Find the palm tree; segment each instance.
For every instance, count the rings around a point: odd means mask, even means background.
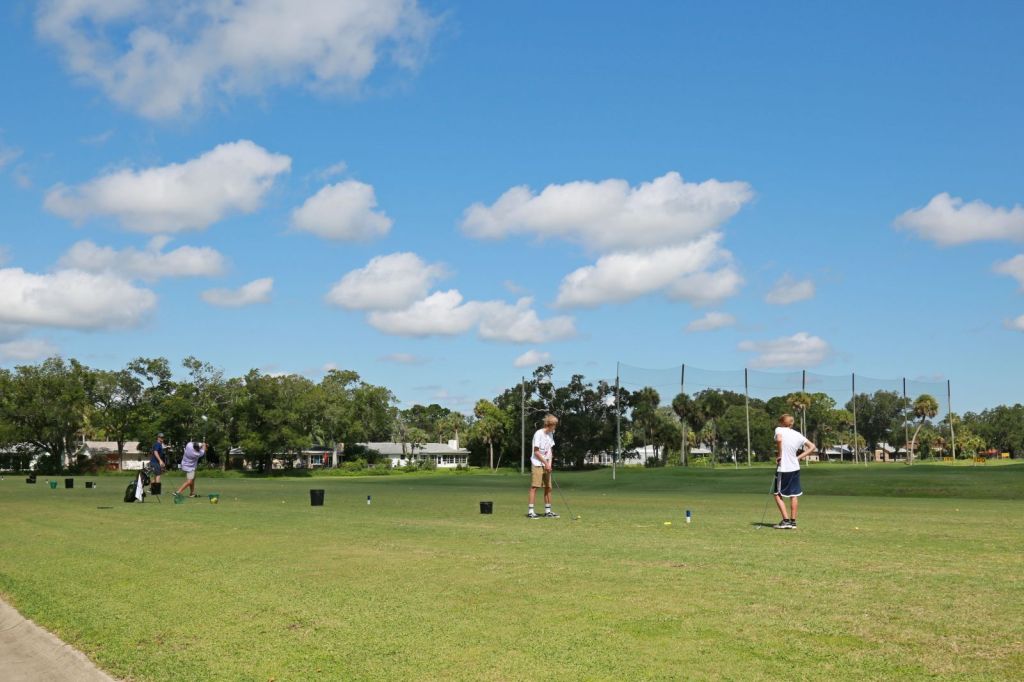
[[[797,392],[787,396],[787,403],[793,412],[799,412],[801,415],[801,431],[806,437],[806,412],[813,401],[812,397],[807,392]]]
[[[939,407],[937,400],[932,396],[928,394],[922,394],[915,400],[912,408],[914,415],[918,422],[914,435],[909,444],[908,453],[908,464],[912,464],[914,452],[918,435],[926,420],[936,417]]]
[[[711,429],[710,436],[712,449],[712,453],[711,457],[712,467],[716,465],[716,447],[718,439],[717,424],[717,420],[723,416],[728,408],[728,404],[722,394],[717,390],[704,390],[698,397],[697,401],[699,408],[703,413],[706,420],[710,423]]]
[[[703,427],[706,419],[699,405],[685,393],[680,393],[672,400],[672,408],[682,421],[682,447],[681,458],[683,467],[688,467],[688,461],[686,444],[689,440],[687,431],[691,429],[693,433],[699,432]]]

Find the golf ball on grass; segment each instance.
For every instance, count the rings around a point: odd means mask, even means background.
[[[662,524],[665,526],[671,526],[672,524],[672,522],[670,521],[666,521]]]

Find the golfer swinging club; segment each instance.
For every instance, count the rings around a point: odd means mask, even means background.
[[[529,494],[529,504],[527,518],[534,519],[543,518],[535,512],[535,500],[537,489],[543,487],[544,493],[545,512],[542,517],[553,518],[560,517],[552,511],[551,503],[552,499],[552,473],[554,440],[553,435],[559,419],[549,414],[544,417],[543,427],[535,432],[532,445],[531,466],[532,479]]]
[[[195,490],[195,479],[196,469],[199,459],[206,454],[206,443],[190,442],[185,447],[180,469],[186,474],[186,480],[175,493],[175,497],[181,495],[185,488],[190,488],[189,498],[193,498],[197,497]]]
[[[816,445],[793,428],[794,417],[784,413],[779,420],[779,426],[775,430],[775,439],[778,445],[777,470],[773,492],[782,517],[781,522],[772,527],[778,529],[797,529],[798,498],[802,495],[800,480],[800,460],[817,451]],[[783,497],[789,498],[791,511],[787,514],[787,509]]]

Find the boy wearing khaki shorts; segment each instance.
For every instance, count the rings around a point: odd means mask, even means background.
[[[554,443],[553,434],[558,422],[557,418],[549,414],[544,417],[543,427],[535,432],[533,439],[533,446],[531,458],[531,485],[529,493],[529,504],[527,518],[534,519],[545,517],[550,518],[560,517],[552,511],[551,503],[553,451]],[[538,488],[544,488],[545,513],[539,516],[535,511],[535,496]]]

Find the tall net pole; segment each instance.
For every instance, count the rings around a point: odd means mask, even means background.
[[[951,406],[951,385],[950,380],[947,379],[947,408],[950,432],[950,438],[951,454],[955,464],[956,453],[955,438],[953,418],[953,414]]]
[[[616,445],[615,452],[613,456],[613,480],[616,480],[616,473],[617,461],[621,454],[621,406],[620,383],[620,363],[617,362],[616,369],[616,394],[615,398],[616,408]]]
[[[801,431],[806,438],[806,415],[807,405],[802,403],[801,408],[802,412],[801,417]],[[801,389],[801,401],[806,400],[806,370],[802,370]]]
[[[856,463],[859,458],[859,440],[857,426],[857,403],[856,396],[855,373],[851,373],[851,380],[853,423],[853,427],[854,441],[853,445],[854,449],[854,462]],[[867,463],[865,454],[865,467]]]
[[[684,417],[682,423],[681,454],[683,467],[689,467],[689,458],[687,453],[688,437],[688,423]],[[680,385],[680,394],[685,394],[685,364],[681,364]]]
[[[751,458],[752,449],[751,442],[750,420],[749,397],[749,389],[748,372],[747,368],[744,368],[745,413],[746,421],[747,458],[748,467],[752,467]]]
[[[905,376],[902,379],[903,395],[904,403],[903,408],[905,436],[905,449],[907,453],[908,460],[908,464],[913,465],[913,448],[909,441],[909,429],[908,422],[909,402],[907,397],[906,382]]]
[[[521,475],[525,475],[525,452],[526,448],[525,417],[525,377],[521,377],[521,471]]]

